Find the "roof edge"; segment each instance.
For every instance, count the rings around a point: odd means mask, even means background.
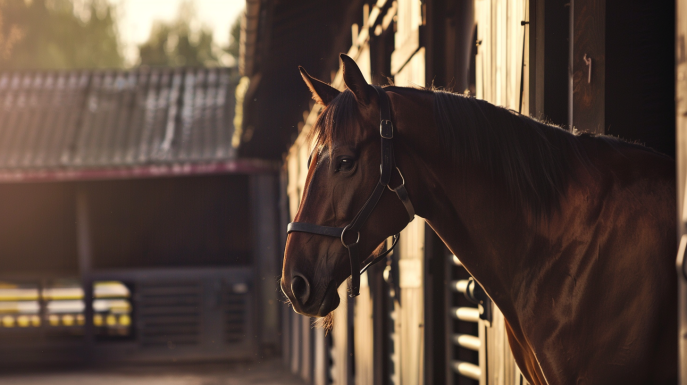
[[[260,174],[277,172],[280,168],[280,164],[276,162],[257,159],[240,159],[222,162],[194,163],[178,163],[163,165],[150,165],[129,167],[93,168],[72,168],[56,169],[0,170],[0,184],[11,183],[51,182],[99,180],[134,179],[221,174]]]

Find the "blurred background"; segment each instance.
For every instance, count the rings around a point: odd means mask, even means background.
[[[361,296],[348,300],[345,283],[338,290],[343,303],[333,313],[334,326],[329,334],[285,305],[278,286],[287,225],[296,213],[305,184],[310,143],[306,140],[319,112],[296,66],[342,90],[341,51],[355,59],[369,83],[442,88],[470,95],[564,127],[615,135],[675,156],[675,4],[641,0],[101,0],[0,0],[0,384],[390,384],[525,384],[508,347],[503,316],[422,218],[415,219],[404,231],[398,247],[384,263],[371,267],[361,278]],[[593,73],[585,60],[592,57]]]
[[[0,383],[92,383],[96,377],[118,383],[118,373],[85,373],[83,369],[109,363],[199,363],[248,361],[269,366],[279,347],[276,282],[279,276],[278,223],[278,163],[256,159],[239,159],[233,142],[241,23],[246,5],[244,1],[171,0],[1,0],[0,5],[0,249],[0,363],[8,377],[0,376]],[[191,365],[185,384],[208,377],[257,381],[250,369],[233,366],[230,373]],[[170,383],[184,376],[157,368],[160,383]],[[56,368],[72,368],[85,377],[65,377],[52,372]],[[127,382],[150,373],[130,372]],[[27,376],[41,368],[48,372],[36,377]]]

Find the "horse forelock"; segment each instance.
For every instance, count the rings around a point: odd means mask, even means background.
[[[356,133],[352,129],[356,123],[360,121],[361,116],[357,101],[353,92],[347,89],[341,93],[335,98],[324,109],[320,114],[312,130],[309,134],[309,140],[312,141],[315,147],[324,148],[332,148],[333,141],[350,142]]]

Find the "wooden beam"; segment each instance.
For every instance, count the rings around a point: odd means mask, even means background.
[[[687,191],[685,187],[687,180],[687,42],[687,0],[676,0],[676,29],[675,48],[676,70],[676,109],[677,185],[678,225],[678,233],[684,237],[687,232],[687,213],[685,209],[685,198]],[[679,375],[681,384],[687,384],[687,280],[682,274],[678,274],[679,278],[678,297],[678,309],[680,321],[678,334],[679,350]]]

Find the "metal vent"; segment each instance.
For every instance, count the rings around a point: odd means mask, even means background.
[[[247,306],[248,286],[243,283],[238,283],[230,286],[224,293],[223,303],[225,320],[225,342],[229,344],[235,344],[243,342],[246,338],[246,319],[248,311]]]
[[[194,345],[199,343],[200,337],[200,332],[202,288],[201,282],[148,282],[140,283],[137,288],[138,306],[136,310],[141,344],[145,346],[165,346],[172,349],[180,345]]]
[[[448,286],[448,317],[450,328],[450,347],[449,365],[453,373],[452,384],[463,385],[479,384],[484,374],[479,364],[480,352],[485,349],[479,336],[479,327],[480,313],[477,307],[466,300],[465,293],[468,289],[468,279],[469,275],[455,255],[448,255],[448,271],[450,282]]]

